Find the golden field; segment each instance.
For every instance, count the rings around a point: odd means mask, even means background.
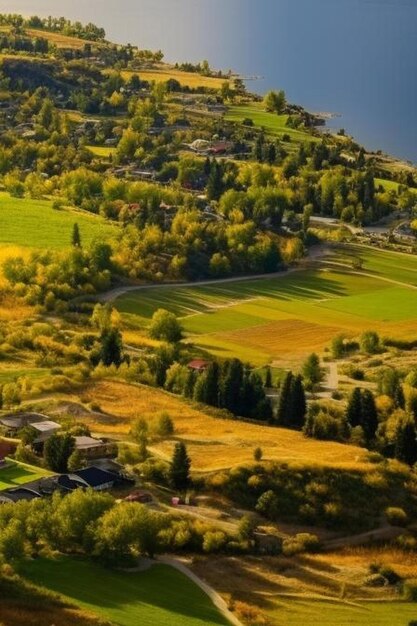
[[[150,449],[157,455],[169,460],[175,441],[179,439],[185,441],[192,460],[194,471],[214,471],[228,468],[253,461],[253,452],[256,447],[261,446],[265,460],[285,462],[306,465],[318,464],[330,467],[364,469],[368,468],[365,450],[357,447],[331,442],[323,442],[306,438],[299,432],[214,416],[208,408],[203,410],[169,393],[153,388],[113,381],[99,381],[88,386],[82,396],[83,402],[97,402],[104,413],[103,417],[94,417],[89,424],[94,432],[123,439],[129,434],[131,420],[141,417],[151,422],[160,413],[165,411],[169,413],[175,423],[175,436],[173,440],[153,443]]]

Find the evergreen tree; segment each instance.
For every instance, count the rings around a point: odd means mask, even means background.
[[[292,378],[290,391],[291,395],[290,410],[289,418],[290,422],[290,426],[297,428],[303,428],[307,410],[307,406],[304,388],[301,375],[298,375]]]
[[[72,236],[72,246],[80,248],[81,246],[81,237],[79,228],[78,223],[74,223],[73,227]]]
[[[291,406],[291,389],[293,382],[293,376],[292,372],[288,372],[285,376],[281,384],[279,397],[278,404],[276,420],[278,424],[284,426],[288,426],[290,422]]]
[[[206,402],[208,405],[217,407],[219,404],[219,395],[220,373],[220,369],[219,365],[216,361],[212,361],[208,367],[205,373],[206,398]]]
[[[68,471],[68,461],[74,450],[75,446],[75,439],[68,433],[63,434],[54,434],[44,443],[44,459],[47,467],[53,471],[61,473]]]
[[[223,374],[221,385],[220,402],[221,407],[225,408],[234,414],[239,416],[241,409],[241,394],[243,379],[243,367],[241,362],[237,359],[233,359],[224,363]]]
[[[357,426],[361,426],[363,421],[362,414],[362,396],[360,388],[356,387],[353,391],[349,399],[349,400],[346,412],[346,419],[350,426],[353,428]]]
[[[272,388],[273,385],[272,380],[272,372],[270,367],[268,365],[266,369],[265,380],[265,387],[268,388]]]
[[[190,369],[189,369],[185,382],[184,386],[183,395],[187,398],[191,398],[193,397],[194,389],[196,382],[196,374],[194,370]]]
[[[308,358],[304,364],[302,370],[304,378],[309,386],[313,389],[322,381],[323,377],[323,373],[320,364],[320,360],[317,354],[313,353]]]
[[[207,183],[207,196],[209,200],[219,200],[222,194],[223,190],[223,173],[221,164],[214,160],[211,165],[210,172]]]
[[[399,381],[395,389],[394,396],[394,403],[397,408],[405,409],[405,398],[403,388]]]
[[[364,390],[361,395],[361,423],[365,436],[367,444],[368,444],[374,440],[378,426],[378,416],[374,396],[370,390]]]
[[[396,431],[395,442],[395,458],[411,466],[417,462],[417,435],[416,428],[412,419],[408,419],[399,424]]]
[[[118,328],[110,328],[102,333],[101,337],[100,360],[105,366],[109,366],[113,364],[119,367],[123,360],[123,350],[122,337]]]
[[[181,442],[175,445],[173,456],[169,473],[170,482],[174,488],[180,491],[186,491],[190,484],[190,473],[191,461],[188,455],[185,443]]]

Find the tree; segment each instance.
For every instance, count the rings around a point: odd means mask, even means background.
[[[320,365],[320,360],[317,354],[313,353],[308,357],[303,366],[302,371],[305,380],[310,388],[314,390],[321,382],[323,378],[323,373],[322,369]]]
[[[254,459],[256,462],[260,462],[261,461],[263,456],[263,452],[261,448],[260,447],[256,447],[253,454]]]
[[[349,399],[349,400],[346,412],[346,419],[351,427],[361,426],[363,421],[362,414],[362,396],[360,388],[356,387],[353,391]]]
[[[123,361],[123,349],[122,338],[120,330],[116,328],[110,328],[102,333],[100,339],[101,343],[100,352],[100,360],[104,365],[108,367],[113,364],[119,367]]]
[[[380,349],[380,341],[379,336],[376,332],[372,331],[366,331],[361,335],[360,340],[360,347],[362,352],[366,354],[376,354]]]
[[[149,333],[152,338],[169,342],[170,343],[177,343],[182,339],[183,333],[181,325],[174,314],[164,309],[158,309],[153,315],[151,323],[149,327]]]
[[[86,461],[82,454],[81,454],[79,450],[74,450],[70,456],[68,460],[68,464],[67,464],[69,472],[70,471],[75,471],[80,469],[84,467],[86,467]]]
[[[68,461],[75,448],[75,440],[73,436],[68,433],[62,434],[54,434],[44,443],[44,459],[47,466],[53,471],[61,473],[68,471]]]
[[[272,388],[273,385],[272,380],[272,372],[270,367],[268,366],[267,366],[265,374],[265,384],[264,382],[265,388]]]
[[[241,362],[237,359],[233,359],[229,361],[226,361],[223,367],[222,378],[220,389],[220,406],[228,410],[236,415],[240,415],[242,404],[241,399],[241,395],[243,380],[243,367]]]
[[[81,246],[81,238],[78,223],[74,223],[73,227],[72,236],[72,246],[80,248]]]
[[[167,412],[164,412],[159,415],[156,431],[160,437],[171,437],[174,433],[175,429],[173,420]]]
[[[378,426],[378,417],[377,410],[373,393],[369,390],[366,389],[362,391],[361,400],[361,426],[362,426],[367,444],[371,443],[375,438],[376,433]]]
[[[395,436],[395,458],[411,466],[417,462],[417,437],[416,428],[414,422],[411,418],[402,421],[398,424]]]
[[[264,102],[265,109],[269,112],[280,114],[285,110],[286,104],[286,99],[285,92],[282,90],[278,91],[270,91],[265,95]]]
[[[291,388],[293,381],[294,376],[292,372],[288,372],[281,383],[278,404],[276,419],[278,424],[284,426],[289,426],[289,416],[291,412]]]
[[[191,461],[188,455],[186,447],[183,442],[179,442],[175,446],[170,469],[169,472],[169,477],[171,485],[176,489],[180,491],[186,491],[190,484],[190,473]]]
[[[296,428],[302,428],[304,424],[307,410],[307,406],[304,388],[301,375],[297,375],[292,379],[290,391],[291,394],[290,411],[289,419],[290,423],[289,425]]]

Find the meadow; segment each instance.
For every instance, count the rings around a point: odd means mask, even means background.
[[[159,308],[165,308],[175,313],[181,320],[189,340],[218,357],[236,356],[257,366],[270,362],[279,367],[297,366],[309,351],[322,351],[339,332],[353,337],[368,329],[374,329],[382,334],[407,339],[414,338],[417,318],[417,257],[354,246],[335,247],[333,253],[314,267],[267,278],[227,282],[192,287],[162,287],[128,292],[116,300],[116,305],[131,329],[135,326],[146,327],[154,311]],[[361,258],[362,270],[352,270],[353,259]]]
[[[50,474],[47,470],[40,468],[23,464],[14,463],[0,468],[0,490],[7,489],[20,486],[32,481],[38,480]]]
[[[215,90],[219,90],[225,82],[229,82],[227,78],[219,78],[208,76],[203,76],[200,74],[192,72],[187,72],[175,69],[168,66],[163,66],[163,68],[159,69],[133,71],[125,70],[121,72],[124,79],[129,80],[134,73],[139,76],[142,80],[150,82],[154,81],[157,83],[165,82],[171,79],[175,79],[183,86],[194,88],[204,87]]]
[[[76,221],[79,225],[82,242],[87,245],[97,238],[101,240],[113,237],[117,232],[117,227],[106,222],[103,218],[73,209],[63,208],[58,210],[52,208],[52,202],[47,200],[38,200],[23,198],[14,198],[5,193],[0,193],[0,218],[2,227],[0,231],[0,246],[16,246],[46,249],[60,249],[71,245],[72,228]]]
[[[274,113],[270,113],[265,111],[262,104],[258,103],[247,105],[238,105],[229,107],[225,120],[241,123],[244,119],[250,119],[256,128],[263,128],[267,134],[280,137],[284,134],[288,134],[293,142],[304,142],[306,141],[315,142],[319,140],[310,134],[301,130],[294,129],[286,126],[288,119],[288,115],[278,115]]]
[[[194,471],[212,471],[225,469],[253,461],[253,454],[256,447],[262,447],[264,459],[306,465],[320,464],[327,467],[369,469],[365,450],[357,447],[305,438],[301,432],[239,421],[222,417],[223,413],[185,401],[179,397],[156,388],[113,381],[100,381],[90,385],[83,391],[82,398],[84,402],[99,401],[103,415],[95,413],[93,418],[86,420],[92,431],[103,436],[110,436],[120,440],[128,440],[132,421],[140,417],[151,423],[163,412],[168,412],[174,423],[175,431],[174,438],[154,441],[150,445],[151,452],[164,460],[170,460],[175,442],[179,439],[185,442],[192,461]]]
[[[23,563],[20,568],[20,573],[34,582],[62,595],[83,608],[91,611],[119,626],[184,626],[225,626],[229,623],[214,606],[204,592],[199,589],[188,577],[167,565],[158,564],[143,572],[129,573],[105,569],[90,562],[66,558],[62,558],[55,560],[39,559]]]

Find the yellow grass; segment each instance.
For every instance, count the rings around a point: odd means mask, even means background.
[[[160,390],[143,386],[111,381],[101,381],[89,386],[83,397],[84,400],[97,402],[104,411],[113,417],[104,416],[91,424],[93,430],[99,433],[122,437],[129,433],[131,420],[138,417],[151,421],[162,411],[168,411],[175,423],[175,437],[185,441],[192,459],[194,470],[208,471],[224,469],[252,461],[254,449],[259,446],[263,449],[264,459],[307,465],[318,464],[331,467],[365,469],[369,467],[365,459],[365,450],[356,447],[330,442],[322,442],[305,438],[301,433],[284,429],[265,426],[229,419],[214,417],[207,412],[194,407],[177,397]],[[174,441],[163,441],[151,445],[154,452],[167,459],[171,457]]]
[[[96,156],[102,158],[108,158],[116,151],[116,147],[106,146],[95,146],[89,145],[85,147],[92,153]]]
[[[93,616],[89,616],[81,610],[59,607],[31,607],[19,606],[15,603],[0,597],[0,611],[1,625],[14,626],[28,626],[51,625],[55,624],[61,626],[99,626],[105,623],[100,619]]]
[[[363,568],[368,569],[370,564],[378,564],[391,567],[403,578],[417,578],[417,560],[414,552],[406,552],[398,548],[387,546],[374,546],[366,547],[362,547],[346,548],[338,552],[324,554],[317,558],[326,563],[334,565],[341,568]]]
[[[224,82],[229,82],[224,78],[215,78],[202,76],[196,73],[179,71],[181,70],[172,69],[167,66],[166,69],[162,69],[131,71],[123,71],[122,74],[124,78],[128,80],[133,74],[137,74],[142,79],[148,81],[154,81],[158,83],[165,82],[170,79],[176,79],[181,85],[191,87],[189,88],[205,87],[217,90],[221,88]]]
[[[38,29],[25,29],[25,31],[29,36],[34,37],[38,37],[46,39],[55,45],[59,48],[64,48],[83,49],[85,44],[89,43],[93,45],[97,45],[97,43],[92,41],[82,40],[75,37],[69,36],[64,35],[60,33],[50,32],[44,30]]]

